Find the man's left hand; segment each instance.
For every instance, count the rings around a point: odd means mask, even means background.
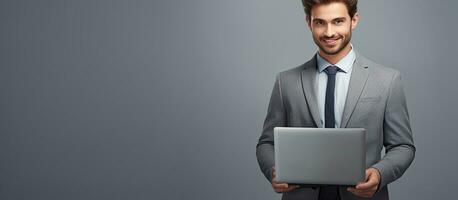
[[[355,187],[351,187],[347,188],[347,190],[355,195],[362,197],[369,198],[373,196],[377,190],[380,182],[381,177],[380,176],[380,172],[375,168],[370,168],[366,169],[365,174],[365,181],[357,184]]]

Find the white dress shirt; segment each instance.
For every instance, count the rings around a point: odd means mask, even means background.
[[[340,68],[336,75],[334,101],[335,103],[334,107],[335,115],[335,127],[340,128],[342,117],[343,112],[346,100],[347,93],[354,61],[356,60],[355,54],[352,47],[350,52],[343,58],[334,65]],[[317,100],[320,114],[321,122],[325,128],[325,101],[327,78],[327,74],[323,70],[332,65],[317,53],[317,75],[316,82]]]

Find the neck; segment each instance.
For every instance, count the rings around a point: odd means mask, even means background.
[[[328,54],[327,54],[321,50],[319,50],[319,53],[321,57],[322,57],[331,64],[335,65],[335,64],[343,58],[350,52],[352,48],[350,44],[347,44],[342,50],[337,53],[332,55]]]

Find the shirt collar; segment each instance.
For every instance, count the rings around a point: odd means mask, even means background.
[[[352,48],[348,54],[335,64],[335,66],[339,67],[343,72],[347,73],[351,71],[352,69],[353,64],[356,58],[355,53],[352,46]],[[332,65],[317,53],[316,52],[317,58],[317,66],[320,73],[329,66]]]

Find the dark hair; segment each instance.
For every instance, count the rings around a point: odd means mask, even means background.
[[[302,0],[303,6],[304,6],[304,10],[308,18],[309,16],[310,18],[312,8],[317,4],[329,4],[335,2],[341,2],[345,4],[347,8],[349,14],[352,19],[353,17],[357,11],[357,6],[358,0]]]

